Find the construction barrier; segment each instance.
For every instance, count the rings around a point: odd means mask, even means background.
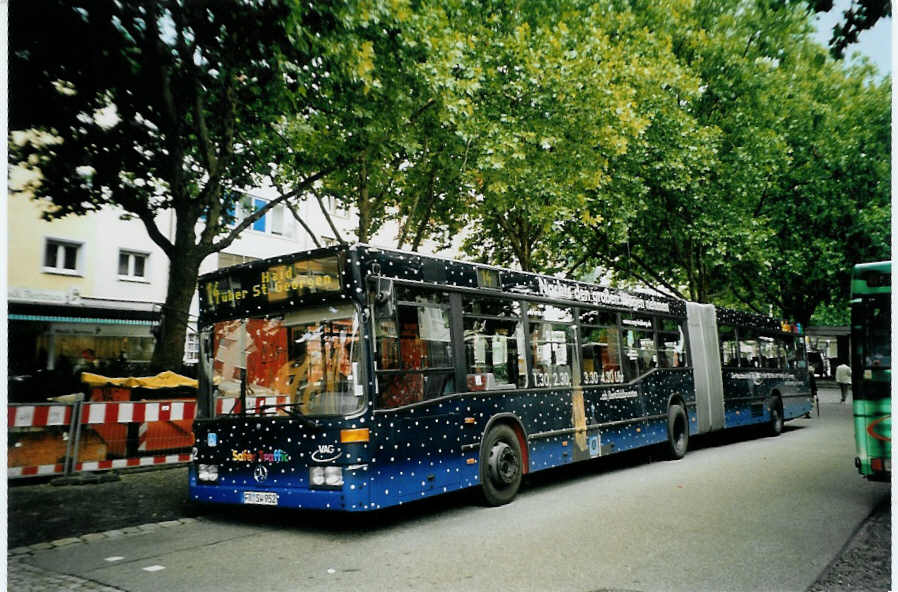
[[[68,403],[26,404],[8,404],[8,478],[73,474],[80,471],[96,471],[190,462],[190,449],[193,445],[192,423],[196,415],[196,402],[192,399],[150,401],[75,401]],[[272,406],[287,403],[285,395],[264,397],[246,397],[246,408],[252,412],[274,415],[278,410]],[[224,398],[216,401],[216,414],[240,413],[240,400]]]

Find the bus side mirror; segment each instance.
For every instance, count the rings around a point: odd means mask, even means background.
[[[374,315],[376,319],[392,318],[394,316],[393,295],[393,280],[388,278],[379,277],[377,281],[376,292],[374,296]]]
[[[392,301],[393,287],[393,280],[389,278],[378,277],[377,282],[377,288],[375,298],[376,303],[383,304]]]

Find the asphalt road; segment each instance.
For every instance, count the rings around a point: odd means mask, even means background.
[[[889,485],[863,481],[854,469],[850,407],[824,402],[822,416],[790,422],[779,438],[760,437],[750,431],[692,440],[690,453],[681,461],[651,461],[651,453],[627,454],[571,468],[534,474],[513,504],[497,508],[478,507],[469,494],[456,494],[362,517],[255,509],[209,510],[202,521],[31,553],[22,560],[32,565],[130,591],[323,590],[365,589],[416,590],[690,590],[807,590],[830,563],[862,522],[889,493]]]

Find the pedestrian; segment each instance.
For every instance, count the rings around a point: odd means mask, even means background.
[[[841,391],[841,402],[845,403],[849,388],[851,385],[851,368],[843,361],[836,367],[835,379],[839,386]]]

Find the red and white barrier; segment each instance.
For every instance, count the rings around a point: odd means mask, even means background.
[[[73,405],[69,404],[60,404],[23,405],[8,405],[8,427],[36,427],[70,425],[71,421]]]
[[[48,464],[50,465],[45,465],[18,467],[8,467],[7,472],[8,478],[39,476],[62,474],[64,471],[64,464]]]
[[[138,457],[100,461],[86,462],[76,464],[76,470],[90,471],[149,466],[184,463],[192,461],[192,455],[189,453],[178,454]]]
[[[156,401],[154,402],[91,402],[83,404],[80,424],[85,425],[96,425],[122,423],[190,420],[194,419],[196,414],[196,401]]]

